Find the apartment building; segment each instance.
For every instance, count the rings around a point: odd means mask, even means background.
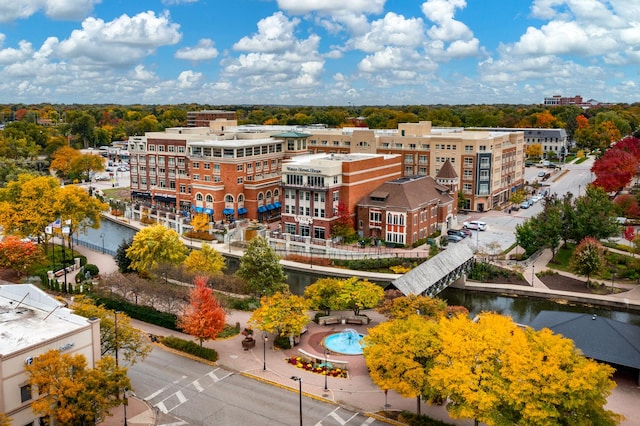
[[[131,157],[131,199],[172,213],[171,222],[175,221],[175,214],[186,218],[198,213],[208,214],[212,222],[232,222],[239,219],[253,219],[265,222],[280,219],[281,193],[280,184],[283,159],[306,152],[306,134],[291,132],[276,134],[253,132],[226,134],[213,132],[208,128],[173,128],[160,132],[149,132],[144,136],[130,137],[128,147]]]
[[[425,121],[417,123],[400,123],[398,129],[378,130],[355,128],[331,129],[304,129],[309,133],[308,146],[312,153],[334,153],[338,154],[361,153],[395,154],[402,157],[403,176],[436,176],[447,161],[451,163],[460,180],[460,189],[464,197],[462,203],[465,210],[482,211],[491,210],[507,203],[512,191],[524,184],[524,164],[525,152],[524,131],[467,130],[460,128],[431,128],[431,122]]]
[[[562,128],[475,128],[466,130],[477,130],[499,132],[523,132],[524,136],[525,148],[538,143],[542,148],[544,157],[549,153],[554,153],[558,159],[562,159],[568,154],[571,147],[571,142],[568,138],[566,130]]]
[[[340,202],[345,204],[349,212],[355,213],[356,203],[374,188],[386,181],[400,178],[402,171],[401,158],[396,155],[370,154],[355,153],[357,154],[321,154],[296,156],[283,163],[281,187],[284,194],[282,217],[283,231],[288,234],[321,239],[328,239],[331,235],[332,226],[339,217],[338,206]]]
[[[30,408],[35,396],[28,384],[28,374],[25,369],[25,365],[30,363],[38,356],[54,349],[64,354],[81,354],[86,358],[88,367],[94,368],[101,355],[99,319],[88,319],[74,314],[60,302],[32,284],[16,284],[0,281],[0,326],[2,338],[0,340],[0,412],[5,413],[13,420],[13,425],[28,425],[43,424]]]
[[[411,245],[426,238],[438,230],[443,232],[457,224],[457,201],[458,179],[450,162],[446,162],[436,179],[429,176],[417,176],[403,177],[384,183],[358,202],[356,210],[356,229],[366,238],[370,238],[400,245]]]

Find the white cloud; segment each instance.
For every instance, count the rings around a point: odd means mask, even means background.
[[[192,70],[187,70],[189,71],[184,71],[180,73],[177,79],[177,87],[180,89],[187,89],[197,87],[199,87],[203,79],[202,73],[190,71]]]
[[[194,3],[198,2],[198,0],[162,0],[162,4],[170,6],[171,5],[187,4]]]
[[[74,20],[81,19],[91,13],[95,5],[101,3],[102,0],[21,0],[17,1],[5,0],[0,3],[0,23],[13,21],[17,19],[26,19],[42,9],[48,17],[58,20]]]
[[[29,58],[33,55],[33,49],[31,43],[26,41],[21,41],[19,44],[19,49],[12,48],[0,49],[0,64],[9,65],[15,63],[21,62]]]
[[[396,46],[415,47],[421,45],[424,40],[424,27],[421,18],[413,18],[407,19],[403,16],[390,12],[382,19],[372,22],[370,31],[360,37],[354,38],[350,43],[351,47],[367,52],[375,52],[380,50],[389,45]]]
[[[174,56],[179,59],[183,59],[193,61],[201,61],[213,59],[217,57],[219,52],[214,46],[214,42],[210,39],[200,39],[198,43],[195,47],[185,47],[180,49],[176,52]]]
[[[426,45],[429,53],[434,59],[445,61],[455,58],[463,58],[477,55],[483,50],[480,45],[479,41],[468,26],[462,22],[454,19],[455,13],[457,9],[464,9],[466,6],[466,0],[427,0],[422,5],[422,11],[427,19],[436,23],[428,29],[427,33],[430,39]]]
[[[290,20],[281,12],[277,12],[271,16],[263,19],[258,22],[258,33],[250,37],[244,37],[232,46],[235,50],[261,52],[274,52],[283,51],[289,48],[294,44],[296,39],[293,33],[294,29],[301,21],[296,18]]]
[[[313,12],[329,15],[360,14],[362,13],[373,14],[378,14],[382,12],[386,0],[303,0],[277,0],[279,8],[294,14],[305,14]]]

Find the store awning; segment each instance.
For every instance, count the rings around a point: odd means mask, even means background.
[[[214,212],[215,211],[211,208],[205,208],[204,211],[205,214],[212,215]]]
[[[281,203],[278,201],[277,201],[273,203],[274,207],[277,208],[281,208]]]
[[[226,215],[230,215],[234,214],[234,209],[226,208],[223,210],[223,214]]]
[[[246,214],[247,212],[246,208],[243,207],[238,209],[238,214],[241,215]]]
[[[196,213],[201,213],[203,212],[203,208],[201,207],[195,207],[195,209],[194,209]]]
[[[272,204],[267,204],[266,209],[269,210],[274,210],[275,208],[276,207]]]
[[[259,206],[258,208],[258,212],[261,213],[263,213],[267,211],[267,208],[264,206]]]

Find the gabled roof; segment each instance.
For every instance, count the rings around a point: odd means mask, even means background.
[[[415,176],[411,177],[405,177],[384,183],[366,196],[357,204],[360,206],[377,207],[389,210],[412,211],[430,203],[444,204],[452,201],[453,197],[449,193],[449,188],[438,184],[434,179],[429,176]]]
[[[449,160],[447,159],[436,176],[436,178],[445,179],[456,179],[459,177],[458,176],[453,166]]]
[[[640,369],[640,327],[630,324],[591,314],[550,311],[541,311],[531,323],[531,327],[537,330],[544,328],[549,328],[555,333],[560,334],[574,341],[576,347],[580,349],[585,356],[600,361]]]
[[[391,283],[405,295],[413,294],[418,295],[422,294],[432,286],[465,263],[474,257],[474,248],[468,237],[459,242],[448,244],[446,250],[432,257],[405,274]]]

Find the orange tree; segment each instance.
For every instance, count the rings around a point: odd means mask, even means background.
[[[43,260],[42,248],[30,241],[24,241],[15,236],[6,236],[0,243],[0,267],[15,270],[20,277],[33,263]]]
[[[204,340],[215,339],[224,328],[225,324],[225,310],[216,298],[211,288],[207,286],[206,276],[199,276],[194,279],[195,287],[191,289],[189,305],[178,319],[178,325],[184,332],[198,338],[201,347]]]
[[[131,387],[126,368],[116,367],[113,357],[108,356],[97,361],[95,368],[88,368],[86,358],[81,354],[62,354],[57,350],[51,350],[36,357],[31,364],[24,367],[30,376],[28,382],[32,389],[37,391],[38,397],[32,404],[33,411],[37,414],[50,419],[50,424],[76,425],[81,424],[97,424],[108,415],[110,409],[119,405],[124,401],[120,398],[125,387]]]

